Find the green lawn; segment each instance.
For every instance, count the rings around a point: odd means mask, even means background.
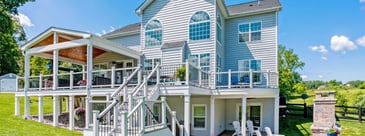
[[[81,133],[60,128],[56,128],[51,126],[42,124],[29,120],[25,120],[20,117],[14,117],[14,94],[4,93],[0,93],[0,136],[21,136],[25,135],[30,136],[81,136]],[[44,114],[52,113],[52,99],[49,97],[44,97]],[[35,116],[38,112],[38,106],[37,97],[31,97],[31,114]],[[24,103],[23,99],[21,99],[21,115],[23,112],[23,107]],[[63,106],[63,110],[65,110],[64,108]]]
[[[312,119],[309,119],[301,117],[297,117],[289,116],[290,117],[282,118],[280,120],[280,134],[282,134],[292,136],[307,136],[311,135],[311,131],[310,128],[312,124]],[[361,136],[365,134],[365,125],[354,120],[339,120],[338,123],[342,125],[341,126],[342,130],[341,135],[348,136]]]
[[[289,116],[285,118],[280,117],[280,134],[283,134],[293,136],[304,136],[311,135],[311,132],[310,127],[313,123],[312,119],[305,118],[301,117]],[[342,130],[341,135],[350,136],[360,136],[365,134],[365,125],[361,123],[356,120],[351,120],[339,119],[338,123],[342,125]],[[365,90],[357,89],[351,89],[349,90],[340,90],[338,91],[347,96],[345,96],[348,100],[348,104],[349,106],[353,106],[355,104],[356,96],[360,94],[365,94]],[[303,99],[300,96],[300,94],[296,94],[292,96],[288,103],[304,103]],[[313,105],[314,96],[315,92],[312,90],[308,90],[307,93],[309,97],[310,98],[306,99],[307,105]]]

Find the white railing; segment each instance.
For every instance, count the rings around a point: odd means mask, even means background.
[[[126,77],[130,75],[135,71],[137,71],[142,68],[138,67],[126,68],[121,68],[117,69],[113,67],[112,69],[96,70],[92,71],[92,75],[93,80],[92,85],[93,88],[113,88],[121,86],[123,82],[123,77]],[[86,88],[86,79],[83,79],[87,72],[77,72],[69,71],[71,72],[57,74],[57,81],[56,90],[69,89],[75,89]],[[54,82],[53,75],[40,75],[36,76],[29,76],[29,91],[37,91],[52,90]],[[17,77],[17,91],[23,91],[24,87],[25,77]],[[134,77],[130,78],[129,83],[131,85],[136,85],[138,81],[136,74]]]
[[[243,88],[278,88],[278,75],[276,72],[266,71],[252,71],[254,70],[246,71],[233,71],[229,70],[226,72],[218,72],[215,74],[216,78],[216,87],[219,88],[238,88],[236,87]]]

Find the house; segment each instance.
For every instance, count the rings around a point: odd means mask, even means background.
[[[24,117],[30,118],[28,96],[39,96],[39,122],[43,122],[43,97],[53,97],[53,126],[59,126],[60,106],[66,106],[69,113],[69,119],[67,123],[70,129],[74,129],[74,123],[75,101],[82,100],[78,107],[85,108],[85,128],[84,135],[114,134],[119,135],[160,135],[164,134],[175,135],[218,135],[226,131],[234,131],[232,121],[240,121],[242,128],[246,127],[246,120],[252,120],[255,126],[270,127],[277,134],[279,130],[279,101],[277,52],[278,12],[282,9],[279,0],[261,0],[227,6],[223,0],[201,0],[189,1],[167,0],[147,0],[136,9],[136,13],[141,17],[141,22],[125,26],[101,37],[88,33],[54,27],[50,28],[26,44],[21,48],[25,53],[25,76],[16,80],[24,82],[24,86],[19,85],[16,95],[16,108],[15,115],[20,116],[20,97],[26,97]],[[53,74],[30,77],[29,64],[30,56],[39,56],[53,60]],[[60,73],[58,64],[61,60],[82,66],[82,72],[69,71]],[[61,98],[66,98],[67,105],[60,105]],[[246,128],[241,133],[246,134]]]
[[[6,74],[2,76],[0,76],[0,92],[15,92],[16,88],[16,79],[17,75],[12,73],[7,73],[9,74]]]

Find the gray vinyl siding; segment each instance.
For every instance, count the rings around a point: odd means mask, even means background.
[[[253,59],[262,59],[262,66],[261,70],[265,71],[268,70],[277,72],[277,31],[276,14],[274,11],[273,13],[269,13],[258,15],[246,17],[232,19],[226,20],[225,43],[226,41],[225,52],[226,56],[225,57],[225,67],[227,71],[227,69],[238,70],[238,60]],[[254,22],[258,21],[262,21],[261,41],[257,41],[245,43],[238,43],[238,24],[245,23]]]
[[[162,65],[178,64],[183,62],[183,55],[182,48],[173,48],[169,49],[166,49],[162,50]]]
[[[214,70],[215,52],[215,5],[214,0],[196,0],[192,1],[172,0],[156,0],[148,6],[143,12],[142,17],[142,29],[141,40],[143,52],[147,58],[155,58],[161,56],[162,52],[160,48],[162,46],[150,47],[144,47],[144,29],[147,23],[151,20],[156,19],[160,21],[162,25],[162,37],[163,43],[165,42],[188,41],[185,54],[181,56],[181,59],[189,54],[195,54],[210,53],[211,59],[211,69]],[[197,41],[189,41],[189,22],[192,15],[199,11],[204,11],[208,13],[210,17],[211,21],[211,35],[209,40]],[[172,64],[171,59],[167,60],[162,59],[162,62],[169,64]]]
[[[108,39],[109,40],[116,43],[121,44],[123,46],[124,46],[128,47],[137,51],[141,51],[140,40],[140,34],[134,34],[136,35],[131,35],[120,37]]]

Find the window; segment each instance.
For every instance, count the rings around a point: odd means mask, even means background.
[[[256,126],[261,126],[261,105],[259,104],[253,104],[251,105],[247,105],[246,108],[246,120],[250,120],[253,121],[253,125]],[[237,107],[237,112],[238,110],[236,117],[236,119],[240,121],[241,123],[242,117],[242,106],[240,103]]]
[[[192,125],[193,123],[193,128],[197,128],[204,129],[206,128],[206,118],[207,120],[206,115],[207,117],[206,112],[206,105],[193,105],[193,118]]]
[[[200,11],[196,13],[191,17],[189,27],[189,39],[192,40],[200,40],[209,39],[210,37],[210,19],[209,15],[206,12]]]
[[[221,41],[223,40],[222,35],[223,37],[222,30],[222,20],[220,15],[218,12],[216,20],[217,24],[217,33],[216,31],[217,35],[217,41],[222,45],[223,42]]]
[[[161,59],[159,58],[155,58],[153,59],[145,59],[144,66],[144,70],[149,71],[150,71],[161,62]]]
[[[253,71],[252,78],[253,83],[255,83],[257,84],[261,82],[261,72],[260,74],[261,68],[261,60],[239,60],[238,63],[238,70],[240,71],[240,75],[239,82],[244,83],[249,83],[249,75],[248,71],[250,71],[250,69]]]
[[[257,22],[253,23],[241,24],[238,26],[239,32],[239,42],[242,43],[252,41],[257,41],[261,40],[261,35],[262,23],[260,22]]]
[[[204,54],[199,54],[191,55],[189,56],[189,60],[190,64],[191,64],[197,67],[202,67],[200,68],[204,71],[209,71],[210,69],[210,54],[208,53]]]
[[[106,63],[99,63],[101,64],[97,64],[93,65],[93,71],[95,71],[94,70],[98,72],[94,72],[93,73],[94,76],[104,77],[108,77],[107,72],[108,71],[98,71],[100,70],[104,70],[108,69],[108,64]]]
[[[147,25],[145,31],[145,46],[148,47],[153,46],[157,46],[162,44],[162,26],[160,22],[161,21],[155,20],[151,20]]]

